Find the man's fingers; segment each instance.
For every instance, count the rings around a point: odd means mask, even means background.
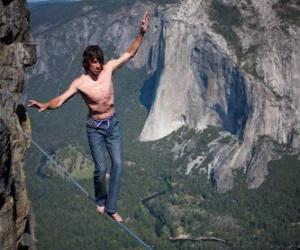
[[[147,13],[145,22],[148,27],[148,13]]]
[[[38,103],[34,100],[29,100],[29,102],[28,100],[29,104],[33,104]]]
[[[145,24],[147,21],[148,17],[148,13],[149,12],[145,11],[142,21],[142,24]]]
[[[148,12],[146,12],[145,20],[145,24],[148,25],[148,19],[149,15],[148,17]]]
[[[33,103],[30,99],[29,102],[27,105],[27,106],[32,107],[34,105],[34,101]]]
[[[35,107],[40,108],[41,104],[40,106],[40,103],[34,100],[29,100],[29,102],[27,106],[30,107]]]
[[[148,11],[145,11],[141,24],[142,28],[146,31],[147,30],[148,22]]]

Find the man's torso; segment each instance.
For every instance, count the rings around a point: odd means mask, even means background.
[[[90,76],[86,74],[80,75],[79,83],[77,87],[78,90],[85,101],[85,102],[89,108],[89,116],[99,120],[104,119],[113,115],[115,111],[114,106],[114,92],[112,78],[112,71],[108,70],[104,68],[100,73],[98,78],[96,81],[92,80]]]

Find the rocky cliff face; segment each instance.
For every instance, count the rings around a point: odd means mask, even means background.
[[[33,230],[30,208],[30,204],[28,199],[26,190],[22,159],[25,152],[29,145],[29,141],[20,130],[30,133],[30,124],[27,118],[24,106],[21,103],[21,97],[24,86],[24,75],[25,67],[32,65],[35,61],[35,50],[29,29],[29,12],[27,9],[26,2],[22,0],[12,0],[8,1],[2,0],[0,3],[0,101],[0,110],[1,114],[0,119],[0,189],[0,249],[34,249]]]
[[[184,125],[201,130],[210,125],[222,127],[231,134],[235,142],[228,145],[212,144],[209,153],[213,160],[209,165],[210,176],[218,191],[225,192],[233,188],[233,170],[243,168],[247,176],[249,187],[254,188],[260,186],[268,172],[267,165],[268,161],[280,157],[280,151],[298,153],[300,148],[299,125],[299,63],[299,17],[300,5],[295,1],[202,1],[188,0],[170,8],[163,14],[162,19],[160,40],[152,47],[150,61],[160,61],[152,65],[151,74],[154,81],[147,82],[158,87],[153,89],[150,112],[140,138],[145,141],[160,139]],[[144,92],[145,100],[150,94]]]

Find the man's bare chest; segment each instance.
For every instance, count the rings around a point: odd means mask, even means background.
[[[109,99],[113,96],[113,86],[112,81],[107,81],[109,82],[87,82],[81,85],[79,89],[82,94],[84,98],[88,98],[90,100],[94,102],[98,102],[102,100]]]

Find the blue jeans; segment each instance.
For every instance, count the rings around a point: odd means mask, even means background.
[[[108,213],[115,213],[117,210],[117,199],[119,194],[122,165],[121,133],[121,131],[118,117],[114,114],[110,119],[104,120],[96,120],[92,118],[88,118],[87,123],[87,135],[89,144],[95,167],[94,172],[94,177],[95,199],[98,206],[105,206],[105,208]],[[105,176],[108,168],[107,159],[107,152],[111,161],[111,170],[109,183],[107,192],[106,185],[106,180]]]

